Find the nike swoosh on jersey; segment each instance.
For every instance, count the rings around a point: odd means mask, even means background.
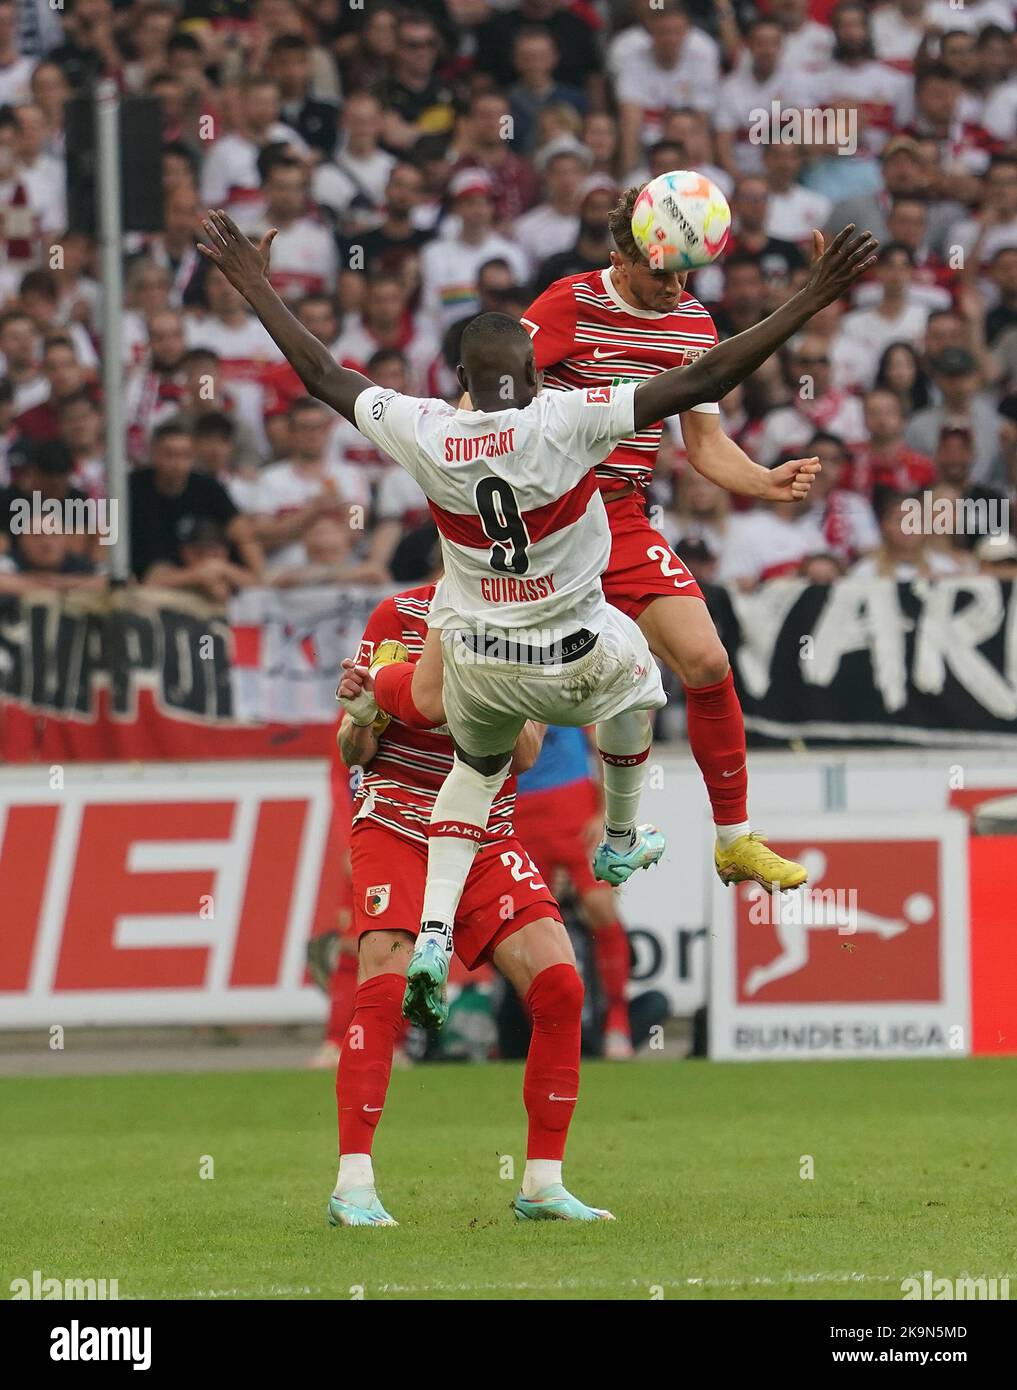
[[[599,360],[617,357],[624,356],[627,350],[604,352],[599,347],[594,349],[593,354],[594,359]]]

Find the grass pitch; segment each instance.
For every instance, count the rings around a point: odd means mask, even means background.
[[[400,1229],[332,1230],[323,1216],[336,1171],[333,1078],[321,1073],[215,1073],[0,1081],[0,1140],[5,1212],[0,1227],[0,1298],[17,1277],[118,1279],[120,1298],[901,1298],[901,1279],[930,1270],[938,1277],[1017,1275],[1017,1134],[1013,1120],[1017,1058],[952,1061],[717,1064],[661,1061],[586,1065],[566,1170],[567,1182],[584,1200],[611,1208],[619,1219],[591,1227],[515,1223],[509,1205],[521,1172],[524,1134],[520,1065],[432,1066],[395,1074],[375,1153],[380,1191]]]

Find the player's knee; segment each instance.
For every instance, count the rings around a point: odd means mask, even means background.
[[[719,639],[706,644],[682,658],[680,673],[684,685],[696,688],[717,684],[726,678],[730,665],[726,651]]]
[[[563,963],[546,968],[535,979],[529,994],[529,1003],[535,1024],[556,1025],[570,1024],[580,1020],[584,997],[584,986],[575,966]]]

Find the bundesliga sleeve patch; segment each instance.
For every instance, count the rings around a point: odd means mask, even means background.
[[[613,388],[608,386],[587,387],[585,394],[587,404],[594,405],[608,405],[611,403]]]
[[[365,897],[365,910],[368,915],[375,916],[383,914],[389,905],[391,884],[385,884],[366,888]]]

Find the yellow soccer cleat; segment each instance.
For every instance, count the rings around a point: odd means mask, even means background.
[[[741,837],[724,849],[718,841],[715,851],[715,865],[719,876],[726,885],[752,880],[760,884],[765,888],[786,891],[799,887],[807,881],[808,873],[803,865],[784,858],[768,848],[764,837],[753,832]]]

